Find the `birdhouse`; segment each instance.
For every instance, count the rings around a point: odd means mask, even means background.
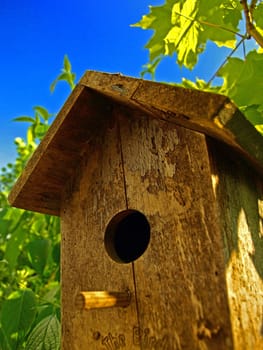
[[[62,283],[62,349],[98,350],[137,349],[173,350],[218,349],[263,349],[263,180],[263,139],[228,98],[221,95],[126,77],[118,74],[114,75],[89,71],[85,74],[68,99],[15,185],[10,195],[10,203],[14,206],[42,213],[60,216],[62,237],[61,279]]]

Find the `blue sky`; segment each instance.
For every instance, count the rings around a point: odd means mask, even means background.
[[[19,136],[24,138],[27,124],[12,121],[13,118],[23,115],[33,115],[32,107],[36,105],[44,106],[52,113],[57,113],[69,94],[69,87],[63,83],[59,83],[54,93],[50,93],[49,87],[61,70],[64,55],[67,54],[72,64],[73,70],[77,75],[78,81],[87,69],[110,72],[117,72],[138,78],[142,67],[148,61],[148,51],[143,47],[151,36],[151,32],[129,26],[138,21],[142,15],[148,13],[148,5],[157,5],[164,2],[155,0],[94,1],[80,0],[71,1],[49,0],[42,1],[30,0],[1,0],[0,13],[0,33],[1,51],[0,60],[1,74],[0,97],[0,119],[1,123],[0,142],[0,167],[13,160],[15,156],[14,138]],[[161,64],[156,76],[156,80],[163,81],[180,81],[183,76],[191,74],[175,65],[175,58],[168,58]],[[215,59],[212,49],[206,59],[201,59],[199,64],[192,76],[196,74],[202,78],[210,77],[223,59],[223,54]]]

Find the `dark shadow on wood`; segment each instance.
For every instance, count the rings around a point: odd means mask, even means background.
[[[219,210],[221,225],[223,228],[226,262],[229,259],[232,251],[238,251],[239,236],[238,227],[238,223],[241,210],[243,210],[245,214],[248,227],[254,247],[254,252],[249,255],[260,277],[263,279],[263,238],[262,225],[259,224],[263,219],[260,215],[259,201],[263,201],[263,190],[262,179],[253,168],[234,151],[227,146],[217,141],[209,139],[208,142],[215,173],[219,178],[218,184],[216,190],[217,201],[219,204]]]
[[[235,349],[259,349],[262,345],[262,304],[263,300],[262,291],[263,269],[263,230],[262,225],[263,219],[262,215],[263,205],[262,201],[263,197],[263,188],[262,177],[233,150],[219,142],[214,140],[208,139],[208,143],[211,157],[212,172],[214,179],[216,200],[218,207],[219,220],[224,243],[224,247],[226,268],[226,278],[231,321],[234,337]]]

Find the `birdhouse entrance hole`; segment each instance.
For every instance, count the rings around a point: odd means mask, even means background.
[[[110,221],[106,229],[104,240],[106,250],[109,256],[115,261],[119,263],[129,263],[139,258],[146,250],[150,239],[150,225],[144,214],[136,210],[124,210],[115,215]]]

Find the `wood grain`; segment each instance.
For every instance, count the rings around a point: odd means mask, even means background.
[[[209,139],[209,146],[211,157],[212,170],[215,186],[216,202],[220,219],[220,225],[224,242],[224,250],[226,270],[226,276],[231,322],[234,339],[234,349],[243,350],[258,350],[263,349],[263,339],[262,335],[263,319],[263,227],[263,184],[262,179],[250,169],[239,156],[221,144]]]
[[[263,265],[263,181],[263,139],[248,122],[232,102],[223,96],[98,72],[87,72],[71,95],[10,193],[9,200],[12,205],[26,209],[61,216],[62,242],[62,350],[142,349],[182,350],[221,349],[249,350],[262,349]],[[109,222],[117,213],[127,209],[136,209],[146,216],[151,228],[150,244],[143,255],[131,264],[120,264],[109,257],[104,245],[104,233]],[[82,291],[120,291],[131,291],[131,304],[126,308],[79,310],[75,304],[76,297]]]
[[[126,203],[117,124],[111,119],[86,146],[82,161],[76,169],[73,177],[68,181],[64,195],[61,213],[62,245],[62,350],[88,350],[117,349],[125,344],[125,349],[135,349],[132,336],[133,327],[137,325],[137,315],[134,294],[134,282],[131,264],[118,264],[109,258],[104,246],[104,234],[108,223],[115,214],[126,209]],[[128,289],[131,291],[131,304],[126,308],[118,308],[96,309],[80,311],[75,307],[75,297],[82,291],[124,291]]]
[[[131,108],[136,108],[156,118],[167,120],[190,129],[201,132],[220,140],[229,145],[240,153],[263,174],[263,138],[238,109],[226,96],[192,89],[187,89],[177,86],[132,78],[123,76],[119,74],[110,74],[92,71],[87,71],[80,82],[84,85],[92,89],[113,99],[120,104],[124,104]]]
[[[151,224],[151,239],[150,244],[143,256],[134,262],[141,343],[141,349],[178,349],[232,349],[231,333],[225,277],[222,243],[215,205],[205,136],[170,123],[152,119],[147,116],[138,115],[137,118],[123,118],[121,122],[121,132],[128,207],[140,211],[145,214]]]

